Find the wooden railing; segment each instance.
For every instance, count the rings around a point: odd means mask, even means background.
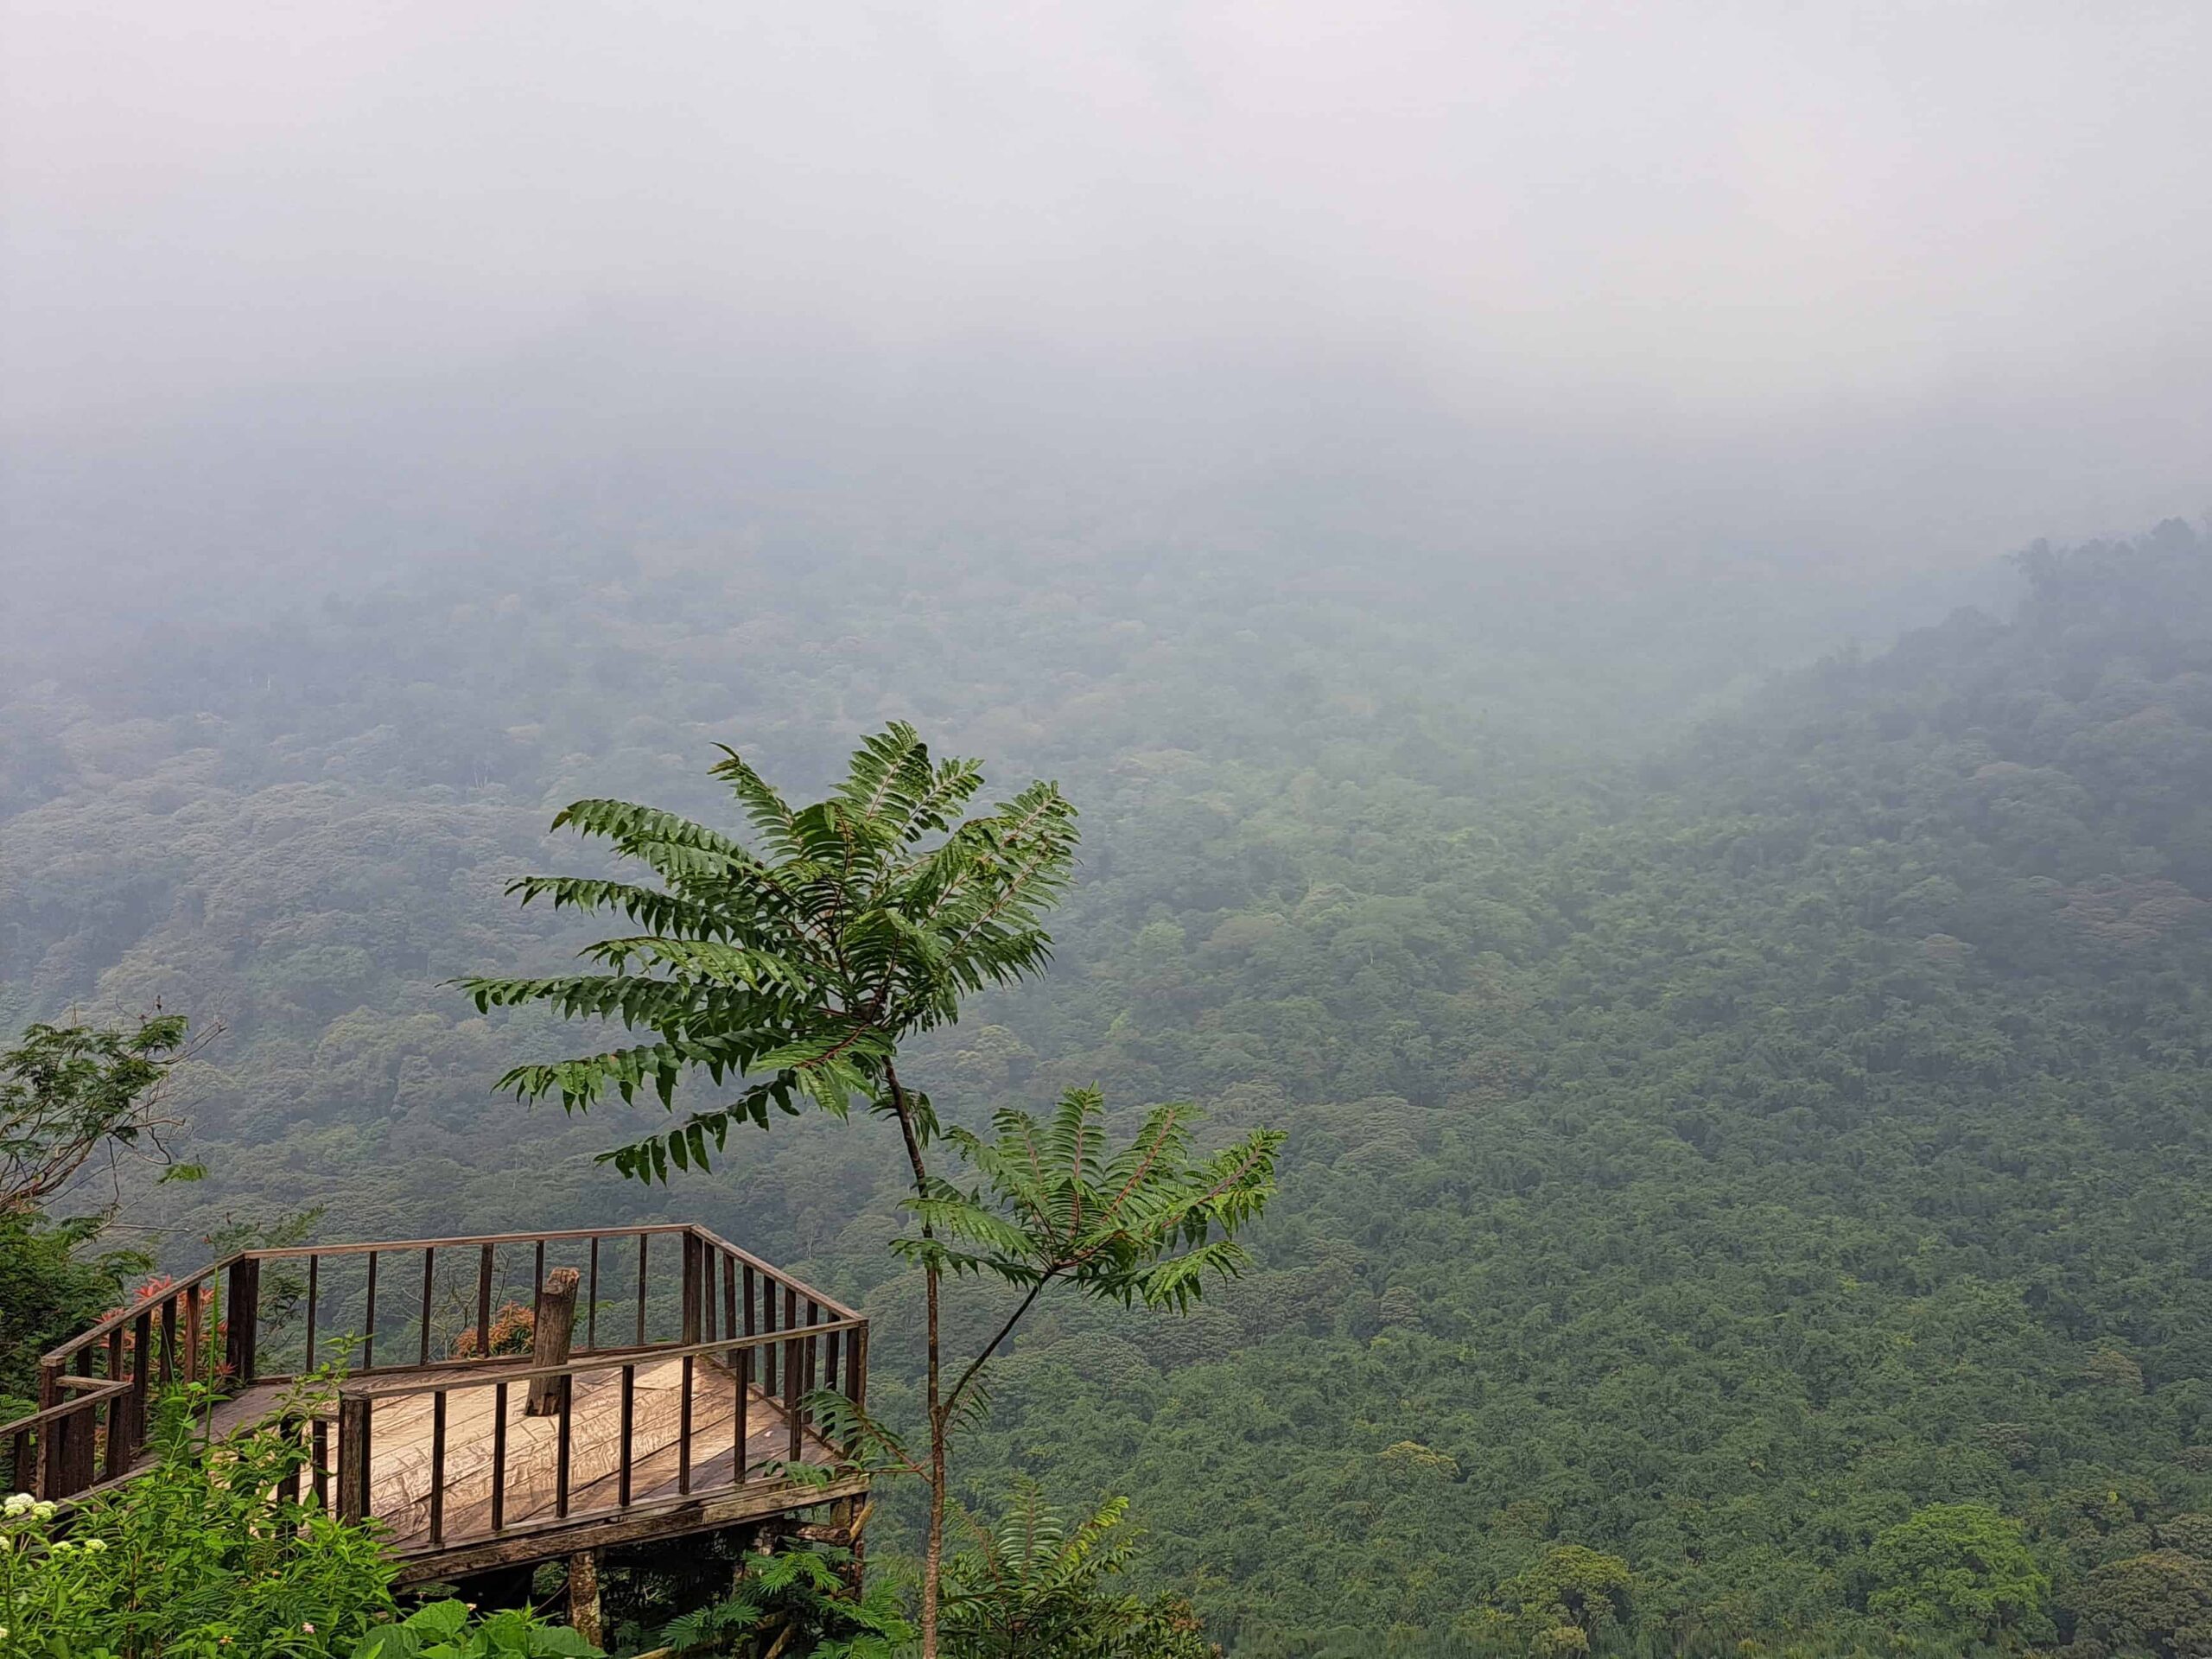
[[[144,1445],[154,1389],[177,1382],[210,1382],[222,1368],[213,1344],[218,1325],[216,1281],[238,1258],[231,1258],[118,1311],[41,1358],[38,1412],[0,1428],[0,1440],[9,1455],[8,1490],[24,1490],[50,1499],[67,1498],[124,1473]]]
[[[577,1379],[594,1374],[620,1380],[619,1425],[611,1466],[591,1479],[594,1487],[613,1478],[613,1501],[593,1503],[594,1515],[625,1511],[653,1497],[638,1485],[647,1452],[640,1446],[635,1400],[640,1363],[681,1363],[679,1424],[664,1450],[674,1458],[674,1497],[690,1497],[702,1451],[694,1415],[707,1388],[729,1391],[731,1468],[725,1484],[740,1484],[760,1470],[747,1455],[756,1419],[754,1391],[766,1395],[766,1412],[779,1431],[776,1465],[819,1461],[820,1430],[811,1398],[823,1389],[859,1402],[864,1392],[866,1322],[841,1319],[750,1335],[573,1360],[561,1366],[460,1373],[434,1381],[406,1379],[344,1386],[339,1395],[335,1472],[335,1510],[341,1519],[358,1520],[376,1513],[369,1474],[379,1412],[427,1397],[430,1402],[425,1501],[427,1538],[402,1537],[403,1547],[440,1548],[448,1543],[447,1507],[450,1489],[448,1432],[455,1395],[491,1391],[491,1445],[485,1521],[468,1529],[471,1537],[499,1537],[510,1529],[510,1402],[543,1379],[557,1382],[553,1475],[550,1491],[531,1494],[540,1511],[550,1498],[551,1516],[537,1515],[537,1525],[570,1518],[578,1485],[573,1446]],[[703,1363],[720,1360],[724,1376],[712,1378]]]
[[[379,1403],[405,1395],[432,1396],[432,1534],[442,1532],[442,1427],[454,1390],[492,1388],[503,1408],[510,1389],[547,1376],[561,1378],[559,1512],[567,1513],[569,1408],[577,1376],[620,1370],[625,1392],[619,1502],[631,1503],[631,1420],[626,1407],[639,1357],[681,1361],[684,1384],[680,1484],[690,1485],[690,1408],[702,1361],[718,1360],[734,1372],[735,1478],[743,1479],[753,1388],[772,1401],[793,1462],[814,1428],[805,1400],[819,1386],[864,1403],[868,1322],[852,1309],[706,1230],[678,1223],[652,1225],[247,1250],[226,1258],[111,1315],[41,1358],[39,1412],[0,1428],[10,1468],[6,1487],[62,1500],[124,1476],[143,1446],[154,1391],[178,1382],[211,1383],[217,1397],[297,1380],[322,1363],[340,1366],[334,1468],[324,1455],[327,1424],[315,1425],[317,1487],[334,1478],[340,1514],[367,1513],[368,1449]],[[555,1266],[574,1266],[580,1274],[576,1344],[567,1363],[533,1372],[527,1355],[500,1358],[484,1352],[499,1308],[510,1300],[531,1303]],[[504,1475],[505,1409],[495,1414],[492,1463]],[[456,1354],[461,1321],[473,1314],[474,1349]],[[504,1522],[496,1478],[493,1529]]]

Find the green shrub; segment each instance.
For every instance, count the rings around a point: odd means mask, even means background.
[[[817,1546],[746,1555],[742,1577],[731,1596],[671,1623],[659,1633],[659,1645],[681,1652],[722,1655],[788,1654],[793,1659],[888,1659],[903,1651],[917,1633],[899,1609],[895,1592],[880,1580],[856,1599],[850,1596],[844,1579],[853,1558],[849,1551]]]
[[[402,1624],[391,1587],[397,1568],[374,1529],[340,1523],[310,1496],[296,1501],[283,1496],[296,1476],[305,1481],[306,1446],[272,1428],[208,1443],[194,1420],[207,1396],[197,1389],[172,1390],[158,1408],[154,1466],[118,1490],[65,1513],[19,1492],[0,1505],[0,1659],[348,1659],[362,1652],[385,1659],[448,1659],[512,1654],[586,1655],[595,1651],[566,1630],[550,1631],[523,1615],[497,1614],[479,1623],[429,1608]]]
[[[477,1620],[466,1603],[449,1599],[425,1605],[401,1622],[378,1629],[356,1645],[349,1659],[599,1659],[600,1650],[567,1628],[547,1625],[522,1611],[505,1610]]]

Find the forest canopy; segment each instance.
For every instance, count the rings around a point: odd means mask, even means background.
[[[1747,683],[1726,626],[1456,591],[1411,606],[1359,583],[1255,588],[1226,568],[980,555],[931,588],[856,550],[799,575],[738,562],[704,599],[698,561],[536,569],[492,563],[332,604],[193,623],[82,672],[49,654],[0,681],[0,1023],[172,1008],[225,1033],[170,1077],[207,1181],[143,1198],[167,1266],[231,1218],[326,1204],[326,1236],[695,1217],[868,1307],[886,1415],[911,1407],[921,1313],[915,1275],[883,1250],[901,1192],[896,1157],[868,1139],[779,1119],[714,1175],[649,1189],[607,1179],[591,1155],[652,1123],[527,1110],[492,1091],[510,1065],[564,1052],[550,1019],[470,1007],[458,976],[557,972],[586,934],[501,893],[554,856],[550,811],[586,794],[711,810],[698,775],[719,741],[804,780],[893,715],[1011,775],[1052,777],[1084,811],[1086,858],[1056,922],[1053,969],[926,1039],[939,1112],[968,1128],[1094,1087],[1123,1115],[1187,1097],[1222,1136],[1281,1126],[1281,1186],[1243,1280],[1178,1322],[1084,1305],[1040,1311],[1003,1365],[963,1466],[982,1506],[1027,1479],[1073,1512],[1122,1492],[1155,1588],[1183,1593],[1237,1659],[1370,1654],[1378,1643],[1673,1643],[1692,1652],[2051,1646],[2171,1656],[2196,1651],[2212,1589],[2212,547],[2175,520],[2137,540],[2024,555],[2017,598]]]

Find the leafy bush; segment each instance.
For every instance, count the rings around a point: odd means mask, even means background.
[[[569,1628],[548,1625],[521,1611],[505,1610],[476,1620],[466,1603],[448,1599],[425,1605],[398,1624],[384,1626],[370,1634],[354,1648],[349,1659],[598,1659],[601,1651]]]
[[[397,1568],[373,1529],[341,1524],[310,1496],[298,1502],[283,1496],[308,1455],[298,1440],[269,1428],[208,1444],[194,1417],[207,1398],[199,1389],[176,1389],[162,1402],[154,1431],[155,1465],[121,1489],[65,1515],[20,1492],[0,1506],[0,1659],[341,1659],[363,1651],[388,1659],[448,1659],[512,1654],[586,1655],[595,1651],[565,1630],[550,1630],[523,1615],[497,1614],[476,1624],[419,1614],[400,1625],[391,1587]]]
[[[493,1356],[512,1356],[532,1353],[535,1339],[535,1308],[519,1302],[509,1301],[495,1311],[490,1324],[489,1353]],[[450,1351],[452,1358],[473,1357],[477,1356],[479,1334],[474,1325],[464,1329],[454,1340]]]
[[[1031,1487],[1022,1487],[1007,1515],[993,1529],[978,1530],[976,1547],[957,1557],[948,1571],[944,1624],[948,1652],[960,1659],[1022,1659],[1047,1653],[1058,1659],[1207,1659],[1219,1651],[1204,1640],[1187,1606],[1171,1599],[1148,1601],[1116,1589],[1111,1582],[1134,1564],[1134,1544],[1117,1534],[1126,1517],[1127,1499],[1114,1497],[1073,1528]]]
[[[174,1015],[156,1015],[130,1031],[35,1024],[0,1053],[0,1421],[31,1412],[37,1354],[97,1316],[129,1274],[152,1265],[150,1258],[130,1249],[86,1255],[102,1230],[105,1215],[95,1211],[52,1224],[44,1206],[66,1196],[86,1198],[81,1181],[86,1169],[133,1157],[173,1178],[193,1178],[199,1170],[169,1160],[161,1132],[172,1125],[160,1115],[161,1084],[185,1051],[185,1021]]]
[[[156,1466],[108,1498],[84,1504],[58,1536],[51,1508],[16,1499],[0,1562],[0,1592],[10,1611],[0,1656],[66,1659],[107,1653],[135,1659],[341,1654],[395,1611],[390,1587],[396,1568],[371,1532],[340,1524],[321,1505],[280,1496],[307,1456],[299,1443],[271,1430],[234,1438],[210,1449],[198,1436],[190,1408],[205,1395],[184,1389],[164,1400],[156,1427]]]
[[[746,1556],[742,1579],[732,1596],[666,1625],[658,1637],[661,1646],[682,1652],[749,1655],[772,1653],[818,1659],[893,1659],[917,1633],[900,1611],[894,1591],[880,1580],[856,1600],[846,1599],[850,1552],[829,1548],[806,1548]]]

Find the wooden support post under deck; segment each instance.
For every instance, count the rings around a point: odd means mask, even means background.
[[[597,1647],[605,1644],[600,1592],[598,1551],[587,1549],[569,1557],[567,1598],[569,1626],[580,1637]]]
[[[830,1506],[829,1525],[834,1535],[832,1541],[839,1543],[849,1552],[850,1559],[840,1571],[849,1595],[856,1601],[864,1589],[864,1531],[872,1507],[855,1497],[838,1500]]]

